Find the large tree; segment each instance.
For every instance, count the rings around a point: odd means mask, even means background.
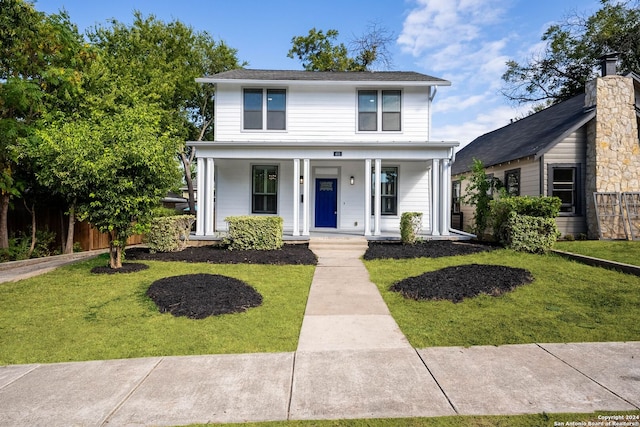
[[[155,103],[160,109],[160,126],[169,138],[179,141],[177,155],[181,161],[189,194],[189,205],[191,212],[195,212],[192,164],[196,153],[184,144],[185,140],[199,140],[212,139],[214,92],[210,85],[201,85],[195,82],[195,78],[241,67],[245,64],[239,62],[236,51],[221,41],[215,41],[207,32],[197,31],[177,20],[166,23],[152,16],[145,17],[134,11],[134,19],[131,25],[112,20],[108,26],[99,26],[91,30],[88,35],[93,44],[102,51],[108,68],[118,79],[137,88],[136,93],[142,101]]]
[[[310,71],[370,71],[379,66],[386,69],[392,68],[391,55],[387,47],[393,40],[393,34],[385,28],[374,23],[369,25],[366,33],[361,36],[352,38],[349,43],[349,48],[343,43],[337,43],[339,32],[334,29],[329,29],[326,33],[313,27],[306,36],[296,36],[291,39],[292,47],[288,53],[288,58],[298,58],[301,62],[304,69]]]
[[[523,63],[512,60],[507,62],[508,67],[502,78],[505,82],[503,93],[508,99],[520,103],[532,102],[543,103],[556,103],[583,92],[587,81],[596,77],[601,56],[614,52],[619,53],[619,71],[623,73],[640,70],[640,2],[636,0],[619,1],[611,0],[601,0],[601,8],[591,16],[586,17],[574,14],[558,24],[551,25],[541,38],[546,44],[544,52],[533,56]]]
[[[36,11],[31,3],[23,0],[0,0],[0,249],[8,247],[7,215],[11,198],[18,196],[29,183],[18,181],[16,173],[17,168],[28,168],[30,159],[23,155],[25,141],[33,135],[43,114],[70,112],[78,109],[82,83],[82,71],[92,57],[77,29],[65,13],[49,15]]]

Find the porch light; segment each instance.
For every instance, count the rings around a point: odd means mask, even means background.
[[[355,184],[355,180],[354,176],[351,176],[350,179],[350,185],[354,185]]]
[[[304,177],[302,176],[299,177],[299,182],[301,185],[304,184]]]

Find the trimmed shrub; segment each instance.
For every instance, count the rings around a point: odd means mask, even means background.
[[[191,227],[196,219],[193,215],[176,215],[172,216],[166,216],[154,218],[151,223],[149,231],[146,236],[146,242],[151,253],[160,252],[175,252],[183,250],[187,245],[189,238]]]
[[[229,231],[228,236],[225,240],[231,250],[274,250],[283,247],[283,219],[279,217],[247,216],[226,217],[225,220],[229,225]]]
[[[554,218],[546,218],[523,215],[520,215],[515,212],[511,212],[504,226],[505,234],[505,241],[502,242],[507,248],[519,251],[535,253],[543,253],[551,249],[554,243],[560,235]]]
[[[422,212],[405,212],[402,213],[400,225],[401,240],[403,244],[415,244],[417,240],[422,227]]]
[[[491,223],[494,233],[494,239],[507,247],[509,242],[513,238],[509,235],[511,228],[507,227],[507,223],[513,213],[523,216],[552,219],[555,224],[555,218],[559,212],[561,204],[561,200],[557,197],[546,197],[517,196],[513,197],[505,197],[495,200],[490,203],[491,211]]]

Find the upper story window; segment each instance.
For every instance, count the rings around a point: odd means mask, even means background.
[[[286,90],[282,89],[244,89],[243,96],[243,129],[248,130],[286,130]]]
[[[360,90],[358,93],[358,131],[378,131],[379,128],[383,131],[401,131],[401,90]],[[378,107],[381,103],[381,108]]]

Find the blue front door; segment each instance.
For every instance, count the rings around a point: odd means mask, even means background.
[[[337,179],[323,179],[316,179],[315,215],[315,227],[322,227],[337,228]]]

